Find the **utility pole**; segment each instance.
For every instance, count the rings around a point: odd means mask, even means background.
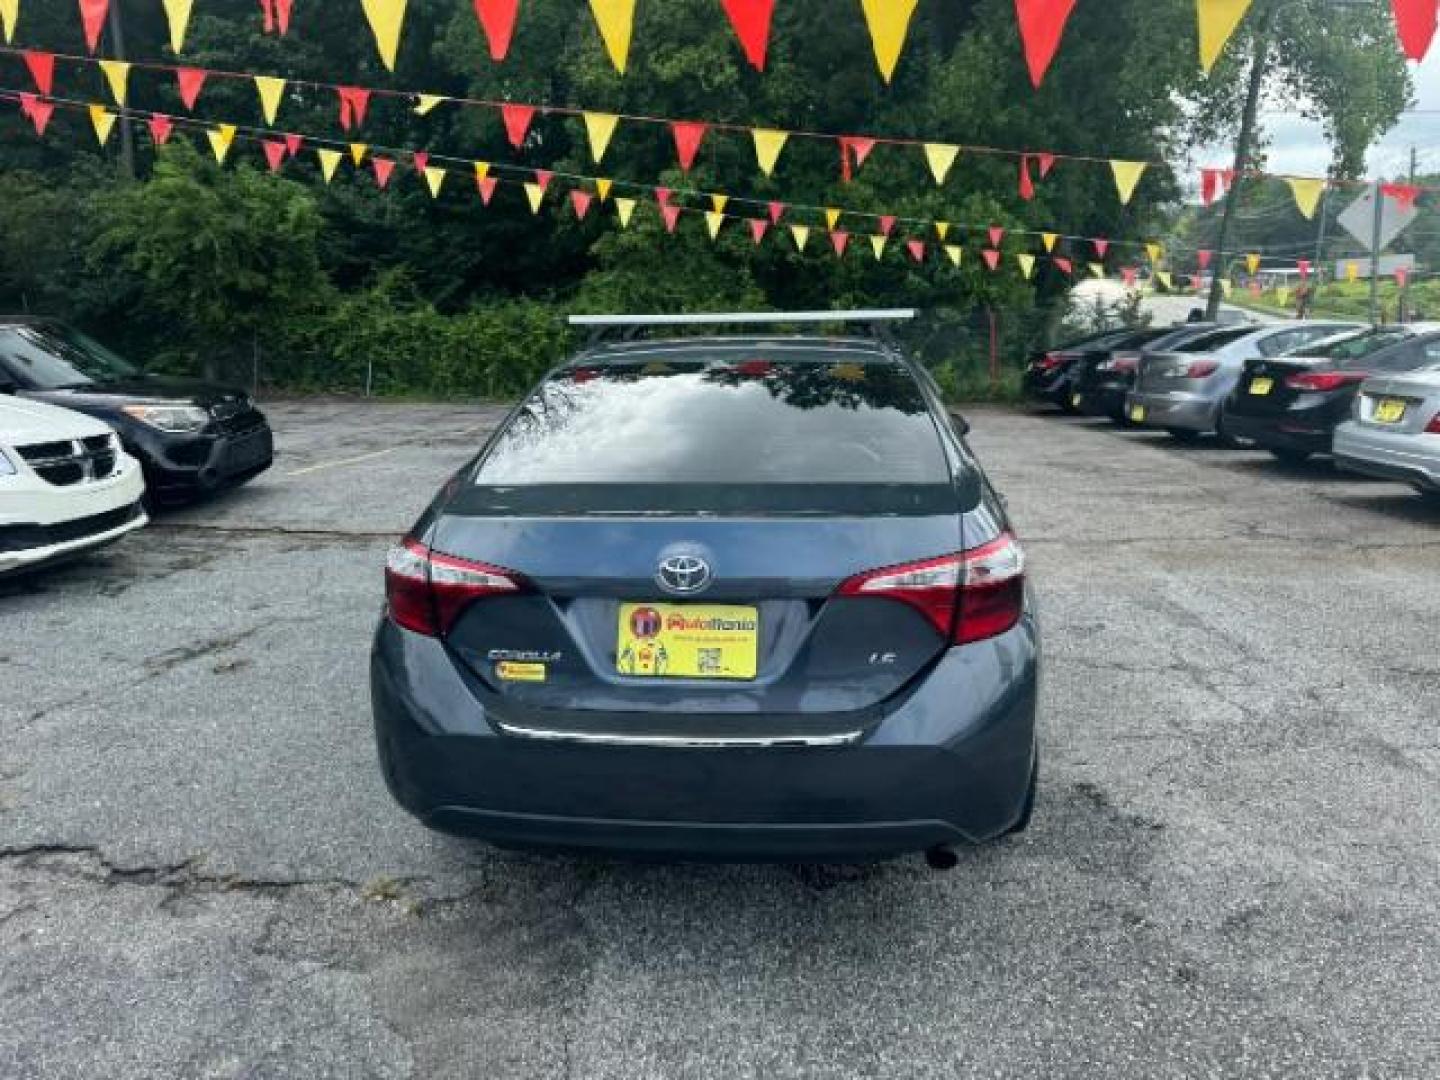
[[[136,176],[134,135],[129,115],[125,107],[121,106],[119,110],[119,120],[121,139],[121,166],[126,175],[133,180]],[[108,15],[108,25],[110,33],[111,50],[114,54],[114,58],[123,62],[127,58],[119,3],[110,3]]]
[[[1372,220],[1371,249],[1371,268],[1369,295],[1369,315],[1372,325],[1379,325],[1379,278],[1380,244],[1383,220],[1384,203],[1383,184],[1377,179],[1374,186],[1374,208]]]

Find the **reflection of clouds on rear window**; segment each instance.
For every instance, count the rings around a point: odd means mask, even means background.
[[[778,363],[772,365],[672,362],[661,372],[650,357],[633,363],[563,372],[537,390],[496,442],[477,475],[476,483],[493,486],[565,483],[934,483],[946,480],[948,468],[933,420],[911,375],[893,364]]]

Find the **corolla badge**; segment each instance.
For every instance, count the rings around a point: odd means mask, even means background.
[[[706,589],[712,581],[712,571],[710,565],[702,558],[692,555],[673,555],[660,561],[655,580],[667,592],[679,595],[693,595]]]

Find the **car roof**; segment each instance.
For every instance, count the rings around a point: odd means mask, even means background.
[[[619,363],[662,356],[684,360],[689,353],[699,357],[721,351],[764,352],[766,359],[777,361],[811,359],[816,351],[853,362],[900,362],[901,356],[898,346],[872,338],[790,335],[726,335],[659,339],[647,338],[629,341],[599,343],[583,349],[566,365]]]

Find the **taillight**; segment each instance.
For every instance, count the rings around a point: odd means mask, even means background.
[[[845,581],[836,595],[852,597],[874,597],[904,603],[920,611],[942,635],[956,644],[976,642],[1002,634],[1018,622],[1024,609],[1024,558],[1022,548],[1013,536],[1006,532],[992,542],[966,552],[860,574]]]
[[[1430,421],[1425,429],[1425,433],[1440,435],[1440,412],[1438,412]]]
[[[1070,358],[1067,354],[1052,352],[1046,354],[1037,362],[1037,366],[1042,370],[1047,371],[1051,371],[1063,366]]]
[[[1348,384],[1363,382],[1369,375],[1365,372],[1303,372],[1286,377],[1285,384],[1288,388],[1304,391],[1317,391],[1321,392],[1333,390]]]
[[[522,578],[499,568],[434,551],[412,538],[406,537],[387,554],[385,575],[387,600],[391,618],[405,629],[430,636],[442,636],[451,630],[461,614],[471,603],[484,597],[522,592],[526,588]]]
[[[1186,370],[1185,377],[1193,379],[1206,378],[1213,374],[1220,366],[1218,361],[1209,360],[1205,361],[1197,361],[1190,363]]]
[[[1099,364],[1101,370],[1119,373],[1133,373],[1138,370],[1139,362],[1139,356],[1135,354],[1116,354]]]

